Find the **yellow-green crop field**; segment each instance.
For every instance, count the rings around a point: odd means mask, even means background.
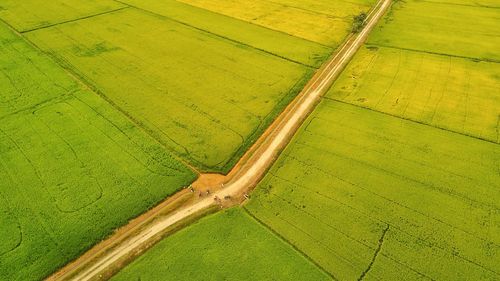
[[[478,6],[469,6],[418,1],[405,1],[394,4],[393,9],[371,35],[366,46],[358,53],[329,93],[331,98],[456,132],[498,143],[500,139],[499,131],[500,119],[500,65],[498,47],[500,43],[500,14],[497,9]]]
[[[247,208],[254,215],[319,264],[339,280],[356,280],[362,277],[368,280],[495,280],[500,272],[500,227],[499,220],[500,176],[498,172],[500,149],[498,145],[351,105],[325,99],[305,124],[292,145],[288,147],[260,185]]]
[[[499,14],[497,10],[469,3],[463,5],[417,1],[398,1],[335,83],[325,98],[262,182],[247,207],[248,211],[339,280],[498,280],[500,276],[500,150],[498,135],[500,111],[500,68],[498,62]]]
[[[173,0],[166,0],[162,1],[152,0],[125,0],[126,3],[140,9],[166,17],[172,20],[185,25],[234,42],[258,50],[301,64],[317,68],[332,52],[337,45],[326,46],[284,33],[280,32],[231,17],[221,15],[205,9],[189,5]]]
[[[0,0],[0,280],[42,280],[126,223],[194,180],[198,171],[227,172],[306,83],[311,76],[352,31],[353,17],[369,10],[376,1],[287,0]],[[404,0],[395,3],[257,187],[246,205],[211,215],[165,239],[117,275],[114,280],[433,280],[500,280],[500,52],[500,17],[498,0]]]
[[[500,53],[498,49],[500,42],[500,33],[499,28],[500,14],[497,8],[484,7],[480,5],[459,5],[440,2],[435,3],[424,1],[408,0],[410,1],[399,1],[393,5],[392,10],[382,23],[373,31],[367,43],[381,46],[421,51],[450,56],[455,56],[469,58],[475,60],[480,60],[500,62]]]
[[[5,26],[0,24],[0,246],[0,280],[39,280],[74,258],[132,218],[140,214],[193,180],[195,175],[169,154],[156,142],[95,94],[87,90],[60,67]]]
[[[248,145],[248,140],[263,130],[265,126],[296,93],[311,71],[308,67],[228,41],[168,19],[153,16],[141,10],[125,9],[113,13],[28,33],[27,38],[73,69],[81,77],[119,108],[161,141],[179,154],[205,169],[223,169],[233,159],[240,155],[239,151]]]
[[[469,2],[451,4],[420,1],[405,1],[396,3],[365,45],[357,54],[254,192],[245,209],[258,223],[267,227],[335,280],[498,280],[500,276],[500,151],[498,135],[500,69],[497,62],[498,12]],[[171,241],[158,246],[118,275],[118,280],[141,278],[156,280],[161,276],[149,273],[151,264],[165,276],[180,271],[197,273],[200,268],[215,280],[224,278],[204,269],[211,263],[202,261],[193,266],[172,261],[163,266],[156,260],[171,261],[168,253],[180,246]],[[199,254],[208,258],[218,251],[217,244],[209,244]],[[240,253],[227,253],[237,261]],[[230,246],[232,240],[225,237],[222,242]],[[277,259],[274,264],[281,269],[281,260]],[[296,280],[311,280],[297,275]],[[277,277],[272,280],[290,280]]]
[[[328,97],[393,115],[495,142],[500,142],[498,131],[500,96],[500,63],[480,61],[474,61],[467,59],[392,48],[387,48],[370,45],[361,49],[354,60],[347,68],[341,77],[334,86]]]
[[[0,214],[0,280],[40,280],[75,258],[128,221],[194,180],[196,173],[180,162],[185,162],[199,170],[227,171],[299,91],[315,71],[349,34],[353,16],[369,9],[372,1],[338,3],[323,12],[329,1],[299,1],[268,6],[276,15],[257,24],[180,1],[92,0],[21,1],[1,0],[0,8]],[[283,269],[279,272],[264,272],[262,276],[285,276],[289,274],[309,274],[316,280],[327,276],[299,253],[262,227],[256,224],[248,228],[261,236],[267,236],[261,247],[283,251]],[[292,17],[321,33],[316,39],[306,37],[302,25],[287,25]],[[247,214],[236,215],[251,224]],[[257,263],[248,267],[256,271],[261,266]],[[254,253],[254,257],[263,257],[262,253]]]
[[[48,26],[59,24],[68,21],[70,21],[116,10],[126,7],[118,2],[111,0],[53,0],[49,1],[31,0],[25,0],[21,1],[15,0],[2,0],[0,3],[0,18],[8,23],[20,32],[24,32]]]
[[[110,280],[116,281],[141,280],[175,280],[179,281],[206,280],[257,280],[289,280],[292,275],[295,280],[313,280],[317,281],[330,280],[328,275],[321,271],[312,263],[289,245],[271,232],[266,228],[259,224],[241,208],[233,208],[211,216],[200,221],[163,240],[150,251],[139,258]]]
[[[273,1],[261,0],[178,0],[181,2],[229,16],[261,26],[328,46],[337,45],[341,43],[346,36],[350,33],[352,26],[353,16],[363,12],[367,12],[376,1],[370,0],[340,1],[333,1],[323,0],[319,1],[311,0],[303,0],[299,1],[289,0],[277,0]]]
[[[150,0],[98,1],[57,1],[45,6],[38,0],[28,0],[19,5],[10,0],[1,6],[0,17],[94,90],[163,145],[202,171],[227,172],[281,111],[296,95],[314,72],[350,32],[354,16],[369,9],[373,1],[338,2],[333,5],[327,1],[238,2],[236,7],[234,2],[208,3],[167,0],[161,1]],[[274,14],[257,23],[238,16],[238,12],[262,12],[266,9]],[[221,6],[230,9],[226,14],[216,9]],[[316,34],[318,38],[309,38],[304,34]]]
[[[428,2],[438,3],[445,4],[451,4],[468,6],[475,7],[479,6],[481,7],[500,8],[500,3],[496,0],[425,0]]]

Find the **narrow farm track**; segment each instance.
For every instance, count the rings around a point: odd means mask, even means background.
[[[117,264],[124,258],[131,255],[173,225],[210,207],[215,204],[214,198],[242,198],[242,195],[251,190],[266,173],[282,150],[289,142],[307,116],[312,112],[318,102],[341,72],[345,66],[364,42],[370,32],[390,5],[391,0],[380,0],[372,10],[368,16],[365,26],[359,34],[351,35],[333,57],[327,61],[323,67],[317,72],[299,95],[276,120],[265,133],[240,161],[226,178],[225,187],[217,191],[210,196],[201,198],[193,203],[177,210],[167,217],[160,218],[140,231],[133,229],[128,233],[120,233],[118,237],[112,237],[107,240],[121,241],[111,249],[104,247],[100,249],[101,253],[93,253],[87,259],[85,255],[47,279],[48,280],[94,280],[99,279],[99,275],[108,268]],[[154,212],[151,216],[155,216]]]

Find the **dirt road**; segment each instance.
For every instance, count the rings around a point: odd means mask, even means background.
[[[121,259],[136,250],[169,227],[178,222],[196,213],[209,207],[215,203],[214,197],[222,198],[228,197],[238,197],[252,188],[265,174],[268,169],[298,129],[304,120],[313,109],[348,62],[363,43],[369,33],[390,5],[390,0],[380,0],[368,16],[366,24],[361,32],[348,38],[346,42],[336,53],[316,74],[299,95],[271,126],[269,131],[251,154],[232,176],[230,181],[220,190],[207,197],[201,199],[189,206],[179,209],[171,215],[155,222],[142,231],[121,243],[116,247],[110,250],[90,265],[82,263],[82,270],[72,268],[71,272],[78,272],[76,276],[69,279],[82,281],[98,279],[100,273]],[[64,280],[68,279],[65,274],[50,278],[50,280]]]

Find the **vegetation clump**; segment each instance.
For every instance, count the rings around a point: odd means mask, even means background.
[[[365,21],[367,17],[366,13],[363,12],[358,15],[354,16],[354,18],[352,30],[353,33],[358,33],[361,31],[365,24]]]

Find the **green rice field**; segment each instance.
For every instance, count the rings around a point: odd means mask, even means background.
[[[463,5],[417,1],[398,1],[335,83],[322,102],[258,187],[246,209],[339,280],[498,280],[500,276],[500,205],[500,151],[498,135],[500,75],[496,49],[498,14],[496,10],[469,3]]]
[[[113,278],[112,281],[125,280],[225,280],[289,280],[290,276],[294,276],[296,280],[329,280],[328,276],[286,243],[258,223],[241,208],[234,208],[210,216],[163,240],[151,250],[139,258]]]
[[[334,99],[394,115],[406,119],[412,120],[448,130],[469,135],[497,143],[500,141],[498,132],[500,95],[494,93],[500,93],[500,64],[486,61],[473,61],[468,59],[390,48],[371,46],[360,49],[352,62],[343,73],[328,96]]]
[[[53,0],[49,1],[31,0],[2,0],[0,3],[0,18],[8,23],[20,32],[24,32],[79,19],[124,8],[126,6],[115,1],[111,0]]]
[[[376,0],[331,1],[327,0],[0,0],[0,280],[42,280],[136,217],[195,180],[201,172],[227,173],[352,31],[355,16],[368,12]],[[244,204],[207,216],[162,240],[111,279],[117,280],[500,280],[500,4],[494,0],[395,0],[389,10]]]
[[[332,280],[498,280],[500,276],[500,151],[498,131],[500,76],[496,49],[498,13],[492,8],[494,1],[398,1],[362,47],[256,189],[243,209],[252,217],[311,261]],[[174,261],[178,255],[168,255],[179,244],[186,248],[189,242],[167,244],[171,236],[117,275],[118,280],[134,279],[157,280],[181,270],[186,274],[205,268],[206,261],[199,267]],[[264,13],[265,1],[242,2],[246,9],[237,10],[240,2],[183,0],[187,3],[265,26],[265,21],[279,12]],[[291,1],[272,1],[291,9],[299,8]],[[226,235],[220,243],[233,246],[232,236]],[[216,246],[208,246],[202,256],[215,252]],[[241,253],[228,252],[228,256],[239,261]],[[221,280],[227,276],[209,275],[208,280]],[[147,272],[153,267],[158,269],[159,274]],[[277,259],[275,268],[281,268],[281,259]]]
[[[500,177],[498,173],[500,150],[498,145],[355,106],[328,100],[324,100],[258,187],[256,193],[247,207],[250,212],[319,264],[339,280],[406,280],[496,280],[500,272],[500,228],[499,219]]]
[[[194,180],[197,174],[180,162],[184,161],[202,171],[228,171],[274,118],[302,88],[312,74],[335,49],[349,32],[346,28],[333,28],[320,36],[331,41],[314,40],[300,35],[302,31],[288,33],[276,28],[253,23],[179,1],[162,1],[62,0],[45,2],[40,0],[0,1],[0,156],[1,195],[0,244],[0,280],[38,280],[49,275],[127,222]],[[292,265],[277,272],[257,273],[257,264],[247,265],[259,278],[282,278],[288,274],[305,274],[319,280],[327,275],[272,234],[267,237],[262,247],[283,251],[282,262]],[[329,22],[317,11],[327,6],[319,2],[312,7],[316,12],[300,12],[296,8],[280,11],[281,16],[304,17],[305,22]],[[341,11],[338,6],[327,13],[343,13],[341,27],[352,21],[352,16],[369,8],[369,2],[360,1]],[[243,212],[236,216],[246,220],[250,230],[267,233]]]
[[[475,5],[463,5],[447,4],[447,2],[433,2],[410,0],[406,1],[399,1],[393,5],[391,12],[377,28],[371,33],[368,43],[374,45],[427,52],[451,56],[462,57],[477,60],[482,60],[500,62],[500,53],[498,49],[500,42],[500,31],[499,27],[500,15],[497,8],[484,7],[480,5],[481,1],[474,1]]]
[[[337,3],[333,6],[327,1],[272,2],[266,1],[238,2],[237,8],[232,1],[219,2],[132,0],[83,2],[75,0],[69,3],[60,0],[44,6],[39,0],[28,0],[19,5],[9,1],[1,8],[0,17],[67,69],[163,145],[201,171],[227,172],[263,131],[301,89],[313,73],[339,45],[349,33],[355,15],[368,11],[374,1],[364,0]],[[260,17],[261,21],[250,21],[239,13],[261,13],[265,10],[271,11],[272,15]],[[310,39],[307,34],[317,36]],[[230,9],[222,11],[218,8]]]
[[[425,0],[428,2],[438,3],[447,4],[452,4],[459,5],[476,7],[478,6],[483,7],[496,8],[500,8],[500,4],[498,1],[494,0]]]
[[[311,0],[302,0],[298,1],[288,0],[277,0],[273,1],[261,0],[178,0],[181,2],[242,20],[253,24],[315,42],[328,46],[338,46],[350,32],[352,27],[353,17],[363,12],[367,12],[376,1],[370,0],[340,1],[333,1],[323,0],[319,1]]]
[[[119,227],[192,181],[196,175],[168,153],[156,142],[95,94],[78,83],[60,67],[1,23],[0,25],[0,129],[0,280],[40,280],[76,257]]]
[[[226,40],[166,18],[154,16],[141,10],[130,8],[113,13],[55,27],[43,29],[26,34],[29,39],[70,68],[124,113],[129,116],[164,144],[203,170],[227,170],[274,117],[300,89],[312,72],[312,68]]]
[[[255,49],[304,65],[314,67],[319,67],[324,60],[332,53],[336,45],[326,46],[284,33],[273,30],[228,16],[224,16],[220,14],[201,8],[189,5],[173,0],[166,0],[162,1],[152,0],[125,0],[126,3],[150,13],[160,15],[180,23],[240,44]]]
[[[500,67],[497,47],[500,43],[500,30],[498,26],[500,15],[495,8],[418,1],[396,2],[384,20],[372,33],[365,48],[361,49],[335,84],[329,95],[333,99],[357,105],[455,132],[499,143],[500,105]]]
[[[429,2],[439,3],[446,4],[451,4],[476,7],[496,8],[500,8],[500,3],[497,2],[499,1],[493,0],[443,0],[426,0]]]

